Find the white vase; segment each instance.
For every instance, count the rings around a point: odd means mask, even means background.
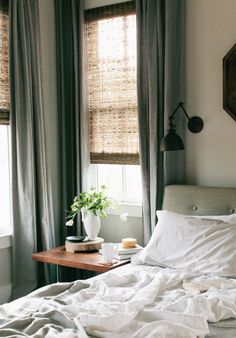
[[[84,223],[84,228],[86,233],[89,240],[95,240],[97,237],[100,230],[101,225],[101,221],[100,217],[93,214],[92,212],[84,210],[81,210],[83,225]]]

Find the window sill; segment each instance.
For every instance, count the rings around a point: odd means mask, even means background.
[[[128,213],[128,217],[137,217],[141,218],[142,216],[142,205],[138,204],[134,204],[130,203],[126,202],[128,203],[122,203],[120,207],[116,209],[110,210],[107,213],[110,215],[116,215],[120,216],[121,214]]]
[[[12,246],[12,229],[10,228],[3,228],[1,229],[0,230],[0,249],[4,249]]]

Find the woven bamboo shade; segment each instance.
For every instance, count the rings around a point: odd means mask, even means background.
[[[89,107],[90,121],[90,149],[91,163],[135,164],[139,164],[137,105],[136,82],[136,22],[134,1],[122,3],[117,5],[106,6],[86,11],[86,32],[87,50],[88,82]]]
[[[9,124],[9,82],[8,61],[8,1],[4,0],[0,0],[0,124]]]

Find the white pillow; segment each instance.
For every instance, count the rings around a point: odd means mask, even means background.
[[[140,253],[133,257],[132,262],[136,264],[144,264],[155,265],[174,268],[180,270],[196,272],[207,274],[214,274],[227,277],[232,276],[236,276],[236,215],[218,216],[198,216],[184,215],[164,210],[157,211],[158,223],[148,244]]]

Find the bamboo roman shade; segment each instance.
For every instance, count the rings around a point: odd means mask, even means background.
[[[8,1],[4,0],[0,0],[0,124],[9,124],[9,92],[8,59]]]
[[[134,164],[139,164],[138,133],[137,106],[136,81],[136,26],[135,3],[132,1],[116,5],[106,6],[89,10],[86,11],[86,31],[87,53],[88,89],[89,110],[90,122],[90,151],[91,163]]]

